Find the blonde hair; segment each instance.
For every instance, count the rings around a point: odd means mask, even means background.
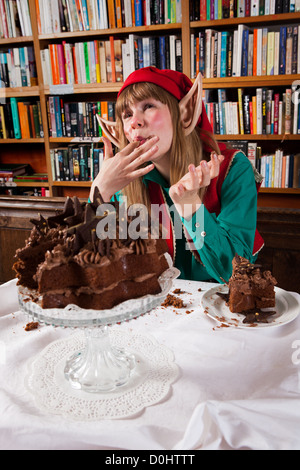
[[[173,136],[170,152],[170,184],[172,185],[178,182],[188,171],[188,167],[191,163],[197,166],[202,159],[209,161],[211,154],[204,149],[203,144],[206,144],[213,151],[220,155],[220,149],[213,135],[212,134],[197,127],[193,131],[190,135],[185,136],[181,122],[180,110],[177,99],[160,87],[154,84],[146,82],[134,84],[126,88],[119,97],[116,104],[116,116],[117,128],[120,138],[120,148],[123,148],[129,143],[123,131],[122,117],[122,113],[132,104],[149,98],[153,98],[167,105],[170,111],[173,127]],[[146,187],[142,182],[142,178],[138,178],[123,189],[123,193],[127,198],[128,204],[141,203],[147,205],[150,209],[150,202],[148,193]],[[204,196],[205,188],[200,190],[200,196]]]

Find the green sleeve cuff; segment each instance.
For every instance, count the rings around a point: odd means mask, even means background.
[[[198,210],[194,213],[192,218],[188,220],[182,218],[182,222],[185,228],[188,233],[190,239],[193,243],[194,247],[197,251],[201,250],[206,240],[211,244],[216,237],[218,229],[218,225],[216,215],[215,213],[210,214],[203,203]]]

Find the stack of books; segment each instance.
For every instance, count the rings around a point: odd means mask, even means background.
[[[4,164],[6,163],[0,163],[0,179],[2,184],[11,181],[13,181],[14,178],[25,177],[25,175],[31,175],[32,173],[32,169],[30,165],[28,164],[10,163]]]
[[[34,173],[30,175],[26,175],[18,176],[14,177],[14,182],[19,183],[32,183],[30,182],[47,183],[48,181],[48,174],[46,173]]]

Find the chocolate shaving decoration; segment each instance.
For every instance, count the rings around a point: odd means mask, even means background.
[[[93,208],[89,203],[86,207],[84,219],[84,223],[90,223],[94,218],[95,220],[96,214]]]
[[[104,240],[99,240],[98,245],[98,251],[101,256],[105,256],[105,251]]]
[[[93,197],[93,203],[90,204],[97,206],[95,207],[97,207],[102,204],[104,204],[104,201],[98,187],[96,186],[94,190]]]
[[[39,234],[43,234],[44,230],[48,228],[48,224],[46,219],[40,214],[40,219],[30,219],[30,221],[36,228],[39,233]]]
[[[82,239],[80,234],[79,233],[75,233],[74,240],[73,239],[73,244],[72,248],[73,254],[77,254],[79,252],[83,245]]]
[[[60,225],[65,225],[65,219],[70,216],[74,213],[74,205],[72,199],[69,197],[67,197],[64,207],[62,212],[57,211],[57,214],[48,218],[48,223],[50,228],[54,228]]]
[[[77,197],[74,197],[74,208],[73,212],[70,216],[66,217],[65,216],[65,221],[68,226],[73,226],[82,223],[84,219],[84,208]]]
[[[239,256],[240,255],[235,254],[234,260],[238,267],[238,268],[242,274],[242,272],[248,273],[247,274],[256,269],[258,269],[262,268],[262,265],[258,264],[253,264],[249,262],[246,260],[241,260]]]
[[[97,251],[97,242],[98,238],[96,232],[96,231],[94,228],[91,233],[92,240],[93,250],[95,254]]]
[[[255,309],[252,311],[241,313],[246,316],[245,317],[243,321],[244,324],[261,323],[268,323],[268,321],[269,317],[275,315],[277,311],[264,311],[259,309]]]
[[[105,253],[108,258],[110,257],[110,251],[111,243],[110,239],[106,238],[105,241]]]

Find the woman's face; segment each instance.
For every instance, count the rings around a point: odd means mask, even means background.
[[[138,101],[131,104],[126,108],[122,114],[123,127],[125,135],[129,142],[133,142],[138,141],[142,143],[146,140],[152,137],[157,136],[160,140],[157,142],[158,150],[153,158],[153,162],[158,161],[167,154],[170,149],[173,137],[173,129],[171,115],[168,106],[153,98],[148,98],[142,101]]]

